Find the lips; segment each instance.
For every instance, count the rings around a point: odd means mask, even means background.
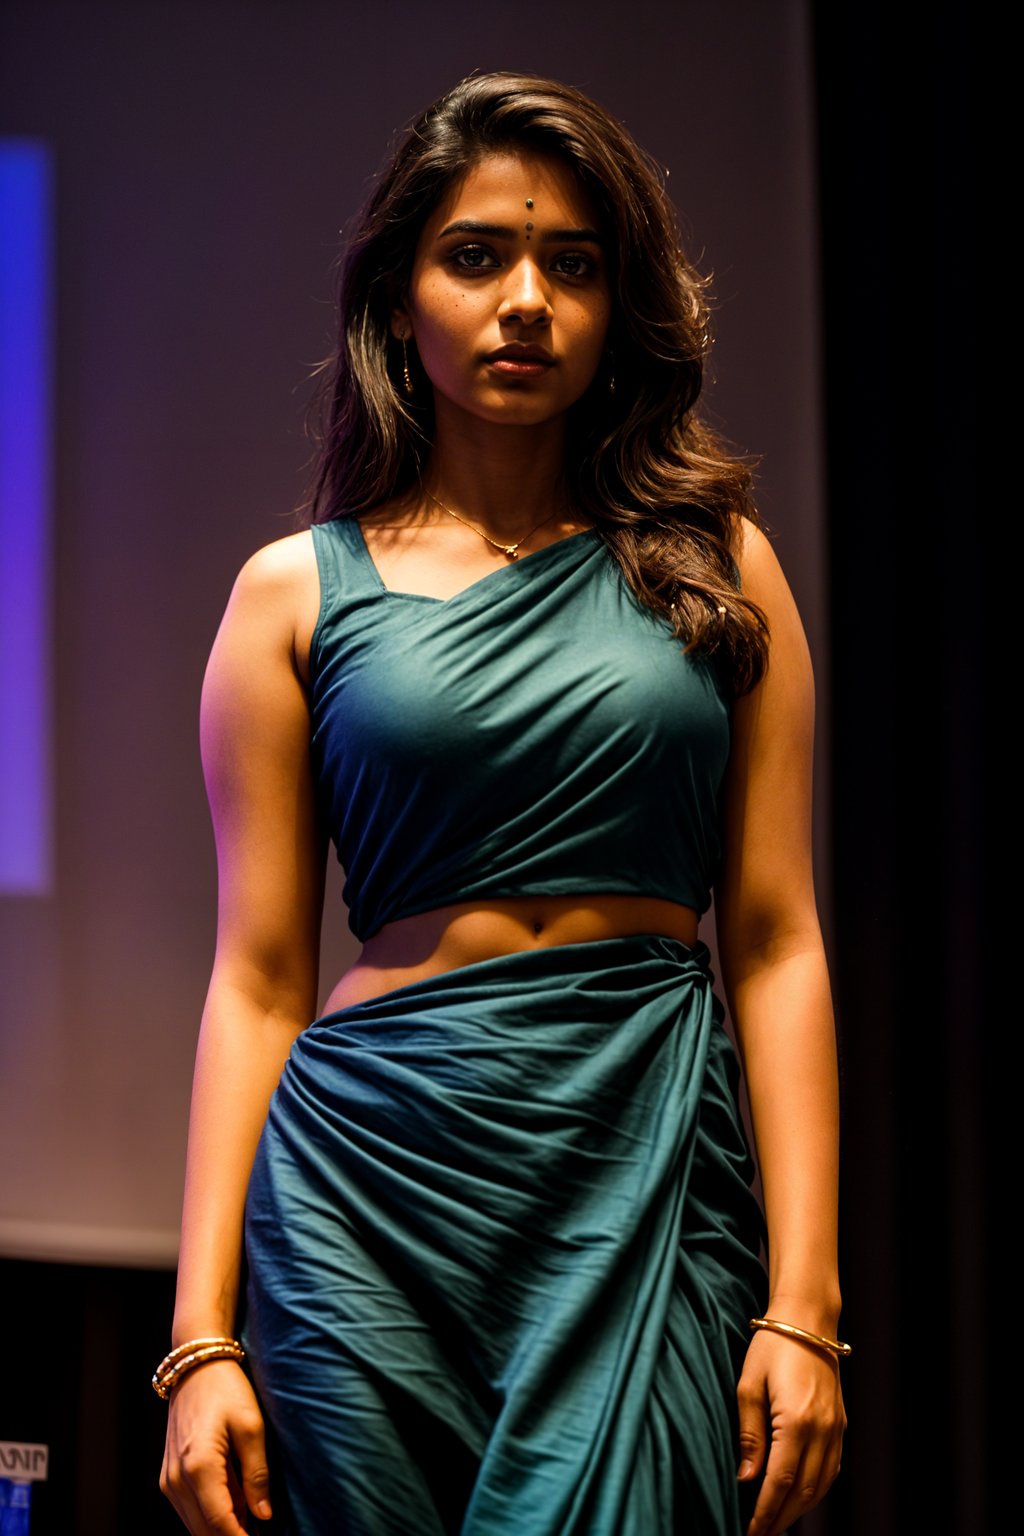
[[[488,354],[486,361],[495,366],[511,369],[521,367],[527,367],[535,370],[539,367],[552,367],[555,362],[554,356],[544,348],[536,345],[518,344],[510,343]]]

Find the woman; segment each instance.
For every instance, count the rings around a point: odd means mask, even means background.
[[[749,467],[727,454],[696,411],[709,336],[702,280],[684,258],[658,173],[617,122],[573,88],[504,73],[471,77],[423,113],[393,157],[351,238],[341,276],[339,346],[324,376],[324,416],[311,526],[256,553],[239,575],[211,656],[202,700],[202,747],[221,873],[217,949],[197,1054],[173,1348],[154,1380],[171,1407],[162,1485],[194,1536],[243,1530],[247,1510],[300,1532],[634,1536],[676,1531],[776,1536],[821,1498],[838,1471],[842,1435],[836,1262],[837,1084],[830,992],[813,891],[809,840],[812,683],[805,638],[786,583],[751,505]],[[317,1021],[318,940],[328,832],[344,866],[351,927],[364,946]],[[736,1097],[738,1074],[697,927],[714,889],[721,970],[746,1071],[767,1222],[767,1260]]]

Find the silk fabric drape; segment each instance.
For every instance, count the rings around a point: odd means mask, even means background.
[[[644,934],[529,951],[479,962],[318,1019],[297,1041],[273,1101],[252,1176],[246,1214],[248,1289],[245,1334],[260,1395],[279,1444],[293,1530],[301,1536],[640,1536],[739,1533],[734,1393],[751,1317],[764,1302],[760,1211],[749,1187],[752,1170],[737,1106],[737,1066],[701,946]]]

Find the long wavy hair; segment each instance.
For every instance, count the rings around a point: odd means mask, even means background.
[[[333,352],[319,367],[309,426],[316,447],[310,493],[299,512],[305,524],[358,515],[414,487],[422,475],[434,435],[432,391],[412,352],[413,398],[402,390],[403,351],[390,332],[391,309],[407,293],[420,231],[446,193],[488,154],[522,148],[556,158],[571,170],[598,210],[608,248],[613,309],[608,341],[615,387],[604,367],[569,414],[565,473],[572,501],[595,525],[638,599],[669,620],[685,647],[714,655],[734,693],[744,693],[758,681],[767,666],[768,632],[763,613],[738,590],[732,553],[741,517],[759,523],[752,495],[752,462],[728,447],[697,411],[711,341],[707,280],[683,253],[678,223],[658,165],[608,112],[570,85],[527,74],[479,73],[466,78],[425,110],[407,129],[347,236],[337,269],[338,332]]]

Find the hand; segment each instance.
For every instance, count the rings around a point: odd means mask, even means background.
[[[238,1364],[231,1361],[212,1361],[187,1371],[171,1392],[168,1427],[160,1486],[193,1536],[245,1536],[247,1509],[260,1519],[270,1519],[269,1483],[263,1421],[253,1388]]]
[[[839,1471],[846,1420],[840,1385],[838,1360],[813,1346],[766,1331],[758,1331],[751,1341],[738,1387],[740,1459],[739,1479],[752,1482],[764,1468],[764,1478],[746,1536],[779,1536],[823,1498]]]

